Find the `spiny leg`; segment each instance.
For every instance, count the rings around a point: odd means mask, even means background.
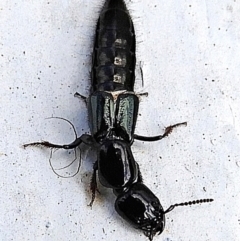
[[[166,128],[165,127],[165,131],[163,135],[153,136],[148,137],[146,136],[142,136],[135,134],[134,135],[134,139],[144,141],[149,141],[149,142],[153,141],[157,141],[162,139],[166,137],[171,133],[173,129],[179,126],[184,125],[186,126],[187,124],[187,122],[181,122],[183,123],[178,123],[170,126]]]
[[[76,137],[76,138],[72,143],[63,145],[54,144],[47,141],[38,142],[28,143],[23,145],[24,148],[31,146],[37,146],[49,148],[53,148],[68,149],[73,149],[77,147],[83,142],[83,137],[87,134],[83,134],[82,136],[78,137]]]
[[[93,204],[95,199],[96,193],[96,191],[100,193],[98,189],[97,188],[97,184],[96,173],[98,168],[98,164],[97,161],[96,161],[93,166],[93,175],[92,173],[90,188],[92,192],[92,196],[91,201],[89,204],[89,205],[91,208]]]

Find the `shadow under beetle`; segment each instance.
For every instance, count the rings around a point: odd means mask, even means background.
[[[163,232],[165,225],[165,214],[171,211],[177,206],[189,205],[213,201],[213,199],[202,199],[194,201],[172,205],[165,211],[161,205],[159,200],[143,182],[138,163],[134,159],[131,148],[134,139],[146,141],[156,141],[168,136],[175,127],[182,125],[186,125],[186,122],[177,124],[167,127],[163,135],[147,137],[134,134],[138,114],[139,100],[139,96],[134,92],[135,72],[135,36],[133,24],[125,4],[122,0],[107,0],[101,12],[97,25],[95,42],[93,54],[93,61],[91,75],[92,86],[89,98],[87,99],[90,123],[91,135],[85,134],[75,139],[71,144],[65,145],[61,145],[53,144],[45,141],[26,144],[23,147],[32,146],[41,146],[51,148],[73,149],[77,147],[82,143],[95,147],[97,151],[97,160],[93,166],[93,172],[91,183],[92,199],[90,203],[92,207],[97,189],[97,171],[100,183],[107,188],[111,188],[116,196],[115,207],[118,214],[136,228],[142,230],[151,241],[155,235]]]

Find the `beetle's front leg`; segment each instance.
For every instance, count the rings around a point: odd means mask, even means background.
[[[172,131],[175,128],[179,126],[184,125],[186,126],[187,124],[187,122],[181,122],[183,123],[178,123],[167,127],[166,129],[165,127],[165,131],[163,135],[153,136],[149,137],[145,136],[139,136],[141,135],[134,134],[134,139],[144,141],[157,141],[163,139],[163,138],[168,136]]]
[[[92,207],[93,203],[94,203],[96,191],[98,191],[99,192],[97,188],[97,183],[96,174],[98,167],[98,161],[95,161],[94,165],[93,166],[93,172],[91,180],[90,188],[92,192],[92,198],[90,203],[89,204],[90,207]]]

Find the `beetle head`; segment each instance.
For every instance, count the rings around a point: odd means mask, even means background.
[[[149,239],[151,241],[156,234],[160,234],[164,230],[165,224],[165,214],[163,209],[158,199],[151,191],[151,190],[141,183],[134,183],[128,191],[124,192],[117,197],[115,204],[115,208],[119,215],[123,218],[129,222],[136,228],[142,230]]]

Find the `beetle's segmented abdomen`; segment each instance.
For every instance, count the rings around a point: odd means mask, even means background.
[[[98,90],[106,91],[124,90],[133,91],[133,87],[135,78],[134,72],[135,66],[135,36],[132,21],[126,8],[125,3],[121,0],[108,0],[104,6],[99,18],[97,28],[93,60],[92,79],[93,91]]]

